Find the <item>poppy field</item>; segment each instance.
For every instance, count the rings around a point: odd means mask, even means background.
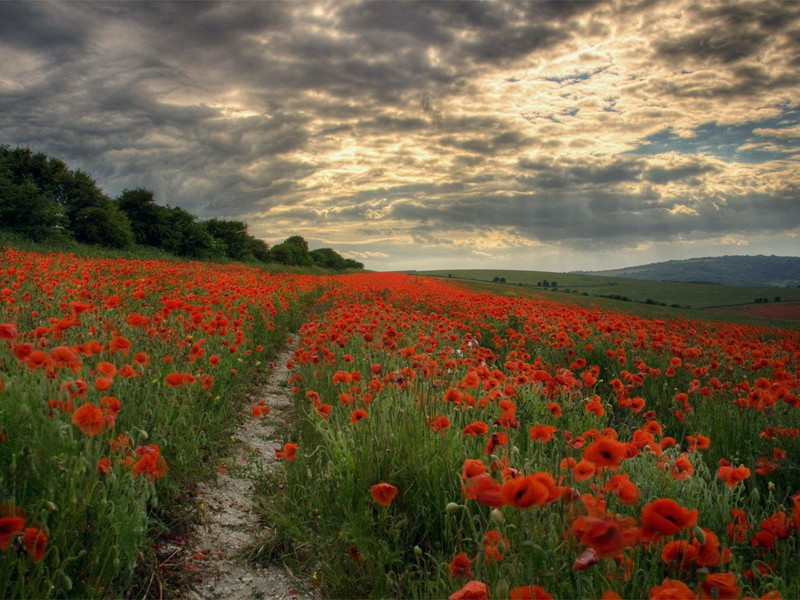
[[[300,344],[291,363],[299,417],[287,433],[286,471],[262,481],[264,518],[278,527],[259,550],[312,568],[311,580],[332,597],[567,598],[790,598],[800,596],[800,576],[797,568],[800,509],[798,378],[800,334],[771,328],[681,320],[659,321],[550,301],[482,295],[436,280],[400,275],[350,275],[348,285],[332,287],[322,298],[326,310],[310,317],[300,329]]]
[[[66,254],[38,254],[6,249],[0,259],[0,597],[115,597],[128,593],[145,594],[153,560],[153,539],[181,526],[178,507],[190,486],[214,470],[209,458],[222,449],[242,408],[233,400],[252,374],[284,343],[287,330],[294,327],[319,280],[308,276],[268,274],[261,270],[234,265],[81,258]]]
[[[480,598],[790,598],[800,596],[800,575],[797,568],[800,521],[800,398],[800,332],[765,327],[680,319],[654,320],[556,301],[479,294],[445,281],[397,274],[359,274],[333,277],[277,274],[237,265],[80,258],[65,254],[37,254],[6,249],[0,263],[0,597],[92,597],[142,593],[155,538],[178,527],[176,508],[196,481],[211,476],[235,422],[252,409],[241,402],[241,391],[292,334],[298,339],[288,384],[296,406],[274,458],[285,468],[261,473],[256,484],[264,527],[253,546],[252,560],[281,560],[329,597]]]

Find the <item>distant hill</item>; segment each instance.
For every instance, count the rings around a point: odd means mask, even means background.
[[[587,272],[582,273],[604,276],[663,281],[698,283],[709,283],[727,285],[742,285],[788,287],[800,287],[800,257],[759,256],[735,256],[709,257],[668,261],[619,269]]]

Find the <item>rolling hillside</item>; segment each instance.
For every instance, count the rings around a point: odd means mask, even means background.
[[[595,275],[661,281],[671,281],[693,283],[708,283],[724,285],[794,287],[800,286],[800,257],[768,256],[734,256],[710,257],[668,261],[619,269],[590,272],[584,272]]]

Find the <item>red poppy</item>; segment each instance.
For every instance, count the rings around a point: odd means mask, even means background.
[[[599,467],[607,467],[613,469],[619,468],[621,462],[627,455],[627,445],[617,441],[609,437],[599,437],[591,444],[585,448],[582,454],[583,458],[592,462]]]
[[[572,530],[578,537],[582,544],[593,549],[599,557],[608,557],[619,556],[622,550],[635,544],[639,538],[639,528],[635,524],[632,518],[622,518],[609,514],[599,516],[590,516],[580,517],[573,522]]]
[[[697,600],[698,594],[692,591],[686,584],[679,580],[665,578],[661,585],[650,588],[649,595],[649,600]]]
[[[106,424],[103,412],[99,407],[91,403],[86,403],[79,407],[72,415],[72,423],[76,425],[85,435],[92,436],[97,435],[102,432]]]
[[[620,474],[610,477],[604,488],[605,491],[611,491],[619,497],[621,503],[625,505],[635,505],[639,500],[640,493],[636,484],[630,481],[627,474]]]
[[[642,531],[642,538],[647,541],[654,540],[660,537],[670,536],[697,523],[698,513],[697,509],[690,510],[667,498],[660,498],[644,506],[641,513]]]
[[[362,408],[360,408],[355,410],[351,413],[350,422],[353,424],[357,423],[362,420],[370,418],[367,411]]]
[[[545,504],[549,498],[549,490],[535,476],[529,475],[529,476],[513,478],[506,480],[502,487],[502,497],[504,503],[521,509],[525,509],[534,506]]]
[[[736,575],[731,572],[726,573],[721,573],[709,574],[700,587],[700,595],[703,600],[735,600],[739,598],[740,592],[736,579]]]
[[[139,447],[134,451],[138,459],[133,465],[132,470],[134,476],[144,475],[151,481],[164,477],[168,471],[167,463],[160,453],[160,447],[154,444]]]
[[[460,589],[449,596],[447,600],[488,600],[488,588],[484,583],[472,580],[468,582]]]
[[[23,533],[23,544],[26,550],[33,558],[34,562],[40,562],[44,555],[48,540],[47,535],[39,529],[34,527],[27,527]]]
[[[473,437],[480,435],[484,435],[489,431],[489,426],[484,422],[479,421],[475,421],[464,428],[461,435],[469,435]]]
[[[510,590],[510,600],[552,600],[552,596],[542,588],[536,585],[528,585],[526,586],[520,586]]]
[[[389,506],[398,493],[398,489],[393,485],[386,483],[380,483],[372,486],[370,489],[370,494],[374,501],[383,506]]]
[[[537,425],[531,427],[529,435],[531,440],[543,443],[553,440],[555,436],[556,427],[547,425]]]
[[[0,550],[5,551],[14,537],[15,536],[23,531],[25,520],[22,516],[4,516],[0,518]]]
[[[749,469],[745,466],[741,465],[737,467],[732,467],[730,463],[724,459],[720,459],[720,465],[718,471],[717,478],[723,481],[728,487],[732,488],[742,481],[750,477],[751,473]]]
[[[284,458],[290,462],[295,459],[297,450],[298,448],[298,444],[289,442],[284,445],[283,450],[275,450],[276,459]]]
[[[470,568],[475,561],[475,559],[470,559],[465,552],[461,552],[453,558],[449,564],[450,571],[452,577],[456,578],[471,579],[473,575]]]

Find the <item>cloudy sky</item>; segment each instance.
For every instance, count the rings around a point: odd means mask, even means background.
[[[251,233],[271,243],[299,233],[314,247],[329,246],[376,269],[504,267],[555,271],[610,268],[676,258],[730,254],[800,255],[800,2],[740,1],[594,2],[298,2],[0,2],[0,143],[46,152],[92,174],[112,197],[126,188],[150,187],[160,203],[180,206],[203,218],[236,218],[248,222]]]

